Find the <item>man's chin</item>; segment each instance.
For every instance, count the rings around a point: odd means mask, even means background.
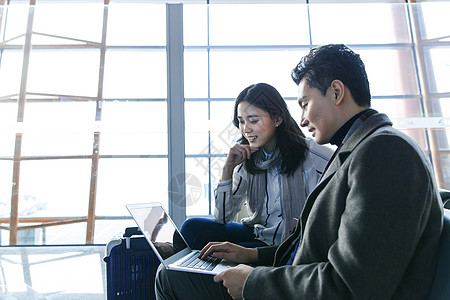
[[[329,142],[328,140],[324,139],[319,135],[317,135],[313,134],[313,137],[316,143],[321,145],[326,144]]]

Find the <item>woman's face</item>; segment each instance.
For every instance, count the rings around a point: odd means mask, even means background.
[[[281,118],[274,120],[269,116],[268,112],[254,106],[245,101],[239,103],[237,110],[237,118],[239,122],[239,127],[242,134],[248,141],[250,146],[256,148],[264,147],[267,152],[271,152],[274,148],[276,143],[276,138],[275,134],[276,128],[281,122]]]

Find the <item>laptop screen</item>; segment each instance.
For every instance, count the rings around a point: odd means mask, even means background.
[[[127,207],[133,217],[141,230],[152,243],[155,247],[162,259],[164,260],[188,247],[175,226],[171,219],[170,219],[161,205],[138,204],[136,205],[127,205]]]

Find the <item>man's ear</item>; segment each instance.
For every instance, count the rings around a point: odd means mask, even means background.
[[[334,80],[331,84],[331,88],[335,98],[335,103],[336,105],[340,105],[341,104],[343,99],[344,99],[345,93],[345,86],[342,81],[338,80]]]

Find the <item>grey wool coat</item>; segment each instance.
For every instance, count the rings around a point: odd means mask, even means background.
[[[442,228],[442,206],[432,169],[426,156],[414,141],[402,133],[392,128],[392,123],[386,115],[377,113],[368,118],[350,137],[342,146],[320,181],[308,198],[295,232],[281,246],[258,248],[258,266],[251,272],[244,285],[243,295],[245,299],[384,299],[425,299],[431,287],[438,253],[439,238]],[[299,244],[292,267],[285,265],[299,240]]]

